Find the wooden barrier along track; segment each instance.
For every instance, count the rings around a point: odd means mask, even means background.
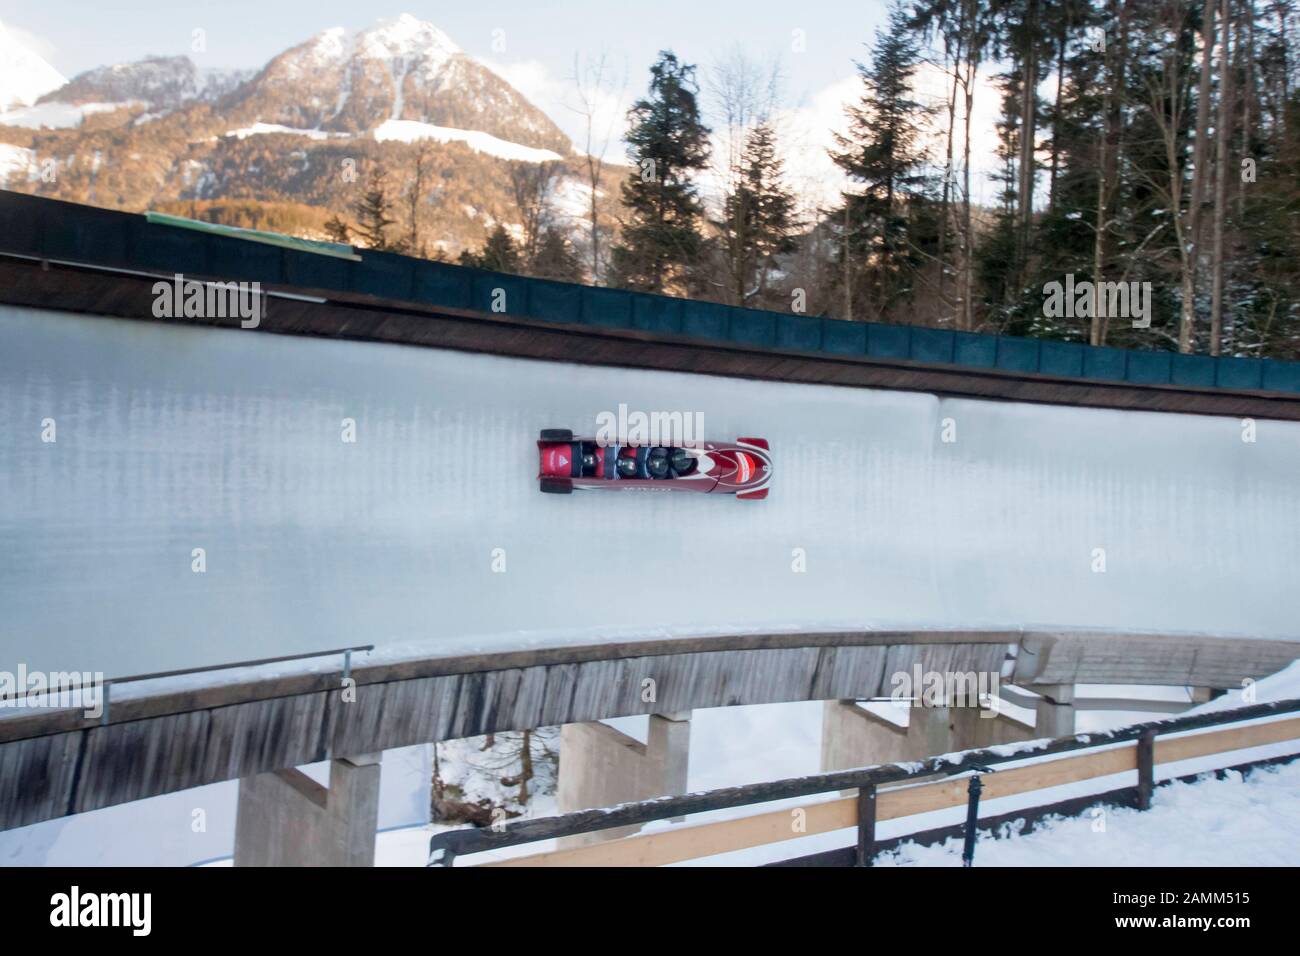
[[[552,851],[479,865],[515,867],[600,866],[661,866],[845,829],[859,825],[859,799],[857,795],[710,823],[688,826],[582,847]],[[1140,771],[1140,739],[1115,746],[1103,742],[1104,750],[1045,760],[982,775],[983,800],[1007,797],[1126,772]],[[1300,739],[1300,716],[1156,740],[1152,763],[1165,764]],[[875,821],[891,820],[965,805],[968,799],[968,778],[962,777],[878,790],[875,803]],[[793,812],[803,811],[798,830],[792,825]]]

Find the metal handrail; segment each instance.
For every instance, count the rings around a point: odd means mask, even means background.
[[[250,667],[343,654],[344,658],[344,678],[350,676],[352,652],[368,652],[374,649],[374,644],[324,650],[297,654],[148,673],[108,679],[98,683],[69,685],[41,690],[28,690],[10,697],[0,696],[0,706],[12,701],[45,695],[71,693],[94,687],[102,687],[104,695],[102,723],[108,723],[108,713],[111,685],[127,683]]]
[[[1045,741],[1007,752],[1006,746],[963,752],[956,760],[950,755],[931,757],[924,760],[872,766],[777,781],[625,803],[610,808],[583,810],[557,816],[516,821],[497,830],[488,828],[454,830],[434,835],[430,841],[428,866],[451,866],[457,856],[699,813],[852,789],[865,789],[921,777],[948,776],[981,771],[998,764],[1140,740],[1145,747],[1156,735],[1181,732],[1300,711],[1300,699],[1290,699],[1225,711],[1149,721],[1107,731],[1082,734]]]

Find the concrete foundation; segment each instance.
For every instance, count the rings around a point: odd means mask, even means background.
[[[903,727],[850,701],[826,701],[824,707],[821,752],[821,770],[828,771],[918,759],[954,751],[1032,739],[1036,736],[1034,728],[1002,715],[982,717],[979,709],[968,707],[913,707],[906,710],[908,725]]]
[[[295,767],[240,779],[239,783],[234,860],[236,866],[373,866],[379,805],[380,753],[331,760],[328,789]]]
[[[646,744],[601,722],[566,724],[561,729],[557,801],[559,810],[563,813],[670,795],[680,795],[686,793],[689,756],[690,716],[688,712],[650,716]],[[635,833],[641,827],[627,827],[560,839],[560,847],[576,847]]]

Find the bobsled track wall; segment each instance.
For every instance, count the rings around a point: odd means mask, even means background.
[[[321,275],[272,300],[259,330],[151,317],[156,275],[184,267],[189,241],[110,224],[127,242],[107,266],[76,243],[100,229],[26,229],[6,198],[0,249],[0,668],[125,675],[373,643],[376,658],[415,661],[425,702],[372,694],[394,708],[339,716],[327,704],[338,675],[299,688],[261,681],[251,696],[195,681],[151,704],[116,703],[105,727],[0,721],[0,827],[314,759],[543,721],[556,724],[645,711],[565,694],[584,666],[606,683],[601,643],[661,636],[670,645],[650,653],[691,692],[668,709],[874,694],[874,669],[903,661],[878,647],[941,647],[917,654],[938,669],[979,670],[1017,643],[1034,680],[1228,685],[1290,661],[1300,607],[1293,571],[1300,563],[1300,399],[1295,366],[1075,349],[1077,378],[1045,378],[1058,352],[997,337],[986,369],[955,366],[956,336],[945,361],[915,362],[925,330],[907,331],[909,360],[886,361],[867,353],[829,355],[842,330],[815,319],[819,343],[804,352],[686,338],[685,310],[675,330],[586,328],[325,290]],[[669,495],[538,494],[535,437],[546,426],[586,430],[622,404],[635,411],[701,413],[708,437],[765,436],[773,449],[776,477],[766,502]],[[729,649],[724,677],[682,638],[738,640],[773,632],[855,633],[869,648],[845,654],[810,637]],[[229,239],[212,239],[198,270],[214,278],[247,278],[264,253],[230,255]],[[154,250],[131,275],[130,243]],[[546,657],[580,644],[589,649],[570,661]],[[367,276],[394,261],[366,254]],[[952,631],[987,635],[971,642],[933,635]],[[1025,635],[1053,635],[1053,653]],[[1061,631],[1097,632],[1059,644]],[[729,316],[729,331],[759,319]],[[1033,372],[1015,371],[1031,348]]]

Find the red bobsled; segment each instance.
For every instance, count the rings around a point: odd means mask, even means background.
[[[688,447],[603,443],[595,439],[575,437],[569,430],[543,429],[538,443],[540,489],[543,493],[566,494],[579,490],[723,493],[747,500],[766,499],[773,470],[768,441],[760,438],[738,438],[735,443],[700,442]]]

